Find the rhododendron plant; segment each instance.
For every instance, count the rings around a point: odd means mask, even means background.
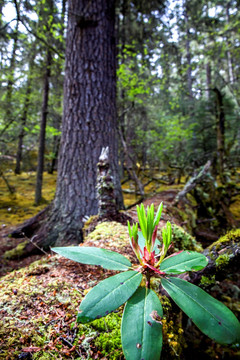
[[[161,285],[173,300],[191,319],[202,332],[217,342],[224,344],[236,343],[240,341],[240,324],[232,312],[223,304],[198,287],[177,277],[182,273],[201,270],[207,265],[208,260],[203,254],[191,251],[183,251],[167,256],[167,252],[172,242],[172,228],[169,221],[161,232],[161,241],[157,236],[158,227],[164,205],[160,204],[154,217],[154,204],[145,209],[142,203],[141,206],[137,206],[137,211],[139,224],[128,225],[130,243],[138,261],[138,265],[132,264],[127,258],[120,254],[109,250],[93,247],[60,247],[51,249],[64,257],[84,264],[97,265],[107,269],[120,271],[121,272],[102,281],[92,289],[88,293],[81,303],[77,318],[77,322],[86,323],[107,315],[126,302],[123,314],[121,332],[123,352],[127,360],[155,360],[160,359],[162,344],[162,319],[163,315],[162,306],[158,296],[151,288],[151,277],[157,277]]]

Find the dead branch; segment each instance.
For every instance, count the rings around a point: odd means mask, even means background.
[[[173,203],[174,206],[176,206],[179,202],[181,200],[192,190],[197,186],[207,174],[209,169],[211,165],[211,161],[209,160],[198,173],[198,174],[190,178],[190,179],[184,187],[184,189],[178,193]]]

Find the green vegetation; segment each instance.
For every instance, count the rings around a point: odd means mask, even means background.
[[[166,228],[162,228],[162,245],[157,238],[157,228],[160,220],[163,207],[161,202],[155,216],[153,204],[145,210],[143,204],[137,207],[138,220],[141,231],[138,231],[138,223],[132,225],[128,222],[128,228],[131,246],[140,264],[137,268],[127,258],[116,252],[94,247],[54,247],[53,251],[69,259],[85,264],[96,265],[106,269],[121,271],[120,273],[102,281],[90,291],[81,303],[76,321],[85,324],[103,317],[114,311],[126,302],[121,323],[121,339],[123,350],[126,360],[141,359],[151,360],[160,357],[162,349],[162,326],[163,312],[161,303],[157,295],[151,288],[151,277],[158,277],[163,288],[180,308],[184,311],[201,331],[215,341],[224,344],[237,344],[240,340],[240,324],[232,312],[224,305],[196,286],[172,275],[201,270],[207,265],[208,259],[202,254],[188,250],[179,252],[166,257],[167,252],[172,243],[172,228],[170,222],[166,222]],[[225,255],[220,255],[216,261],[217,266],[227,261]]]

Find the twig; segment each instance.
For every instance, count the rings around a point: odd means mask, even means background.
[[[41,248],[35,243],[33,242],[34,238],[38,237],[36,236],[38,235],[34,235],[31,239],[26,236],[24,232],[21,232],[22,235],[30,242],[37,248],[46,255],[49,255],[46,251]]]
[[[62,337],[60,337],[59,340],[60,340],[66,345],[70,348],[73,348],[74,346],[71,342],[66,339]],[[81,357],[81,355],[75,348],[74,350],[77,354],[77,355]]]

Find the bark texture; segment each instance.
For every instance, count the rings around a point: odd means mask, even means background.
[[[98,213],[98,205],[96,185],[97,173],[97,164],[103,147],[109,147],[110,170],[113,178],[116,203],[118,209],[123,208],[123,202],[118,167],[118,150],[116,136],[117,122],[116,109],[116,51],[114,30],[115,26],[115,0],[98,0],[93,2],[76,0],[70,0],[68,10],[68,20],[64,90],[64,111],[62,125],[62,133],[58,164],[58,176],[55,200],[43,215],[43,219],[34,239],[37,249],[42,248],[47,249],[52,246],[59,246],[82,242],[82,230],[84,223],[84,218]],[[29,229],[28,238],[36,234],[33,228],[38,219],[32,223],[28,222],[24,226],[24,232],[21,226],[16,230],[17,234],[24,233]],[[32,241],[26,247],[26,253],[37,251]]]
[[[62,134],[58,167],[58,177],[56,195],[50,221],[54,225],[49,236],[57,240],[57,245],[72,242],[80,242],[84,216],[90,216],[98,213],[98,204],[96,190],[97,164],[102,148],[108,146],[110,162],[118,208],[123,205],[118,168],[118,162],[116,132],[116,54],[114,29],[115,15],[115,0],[98,0],[93,2],[76,0],[70,0],[68,12],[69,16],[68,21],[66,52],[66,61],[64,91],[64,111],[62,127]]]

